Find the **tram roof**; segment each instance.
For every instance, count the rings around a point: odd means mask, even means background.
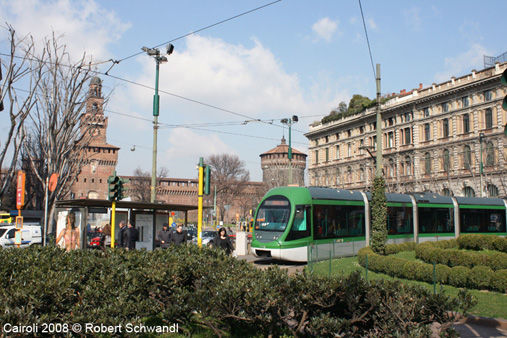
[[[492,205],[505,206],[504,200],[499,198],[490,198],[470,197],[456,197],[456,199],[459,205]]]
[[[387,202],[407,203],[408,203],[412,204],[412,200],[409,195],[402,194],[396,193],[385,193]],[[366,192],[369,201],[371,202],[372,196],[371,192]]]
[[[344,190],[340,189],[334,189],[319,187],[308,187],[312,199],[318,199],[341,200],[347,200],[360,201],[364,201],[363,197],[361,193],[357,191]]]
[[[417,203],[423,203],[442,204],[453,204],[452,198],[449,196],[445,196],[434,193],[426,192],[422,192],[424,193],[414,193],[413,195],[415,198]]]

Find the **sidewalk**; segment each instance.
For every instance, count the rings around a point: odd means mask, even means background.
[[[474,316],[469,316],[456,322],[453,326],[459,333],[462,338],[507,338],[507,320]],[[243,256],[238,256],[237,259],[245,260],[249,263],[259,268],[266,268],[275,262],[273,259],[267,258],[259,258],[250,254]],[[298,271],[302,271],[306,265],[302,264],[289,264],[289,262],[283,262],[282,265],[276,264],[288,270],[289,274]],[[438,338],[437,327],[433,326],[434,337]]]

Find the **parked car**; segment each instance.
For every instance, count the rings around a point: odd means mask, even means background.
[[[42,245],[42,231],[40,225],[24,225],[21,232],[21,243],[20,247],[27,247],[33,245]],[[11,225],[7,226],[0,226],[0,246],[5,248],[12,247],[16,247],[15,242],[15,237],[16,229],[15,225]]]
[[[211,243],[213,240],[213,239],[217,237],[218,233],[217,231],[202,231],[202,245],[205,246],[211,245]],[[192,240],[192,243],[197,245],[198,238],[196,234]]]

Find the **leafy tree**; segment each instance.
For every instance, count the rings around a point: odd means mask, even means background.
[[[385,181],[383,176],[376,176],[373,183],[372,202],[372,231],[371,246],[373,251],[379,254],[385,254],[385,244],[387,240],[387,202],[385,194]]]

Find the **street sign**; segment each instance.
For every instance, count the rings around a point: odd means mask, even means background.
[[[48,187],[49,191],[53,192],[56,188],[58,182],[59,174],[55,173],[53,173],[50,177],[49,181],[49,185]]]
[[[20,170],[17,175],[17,184],[16,201],[16,205],[18,210],[20,210],[24,205],[25,185],[25,175],[24,171]]]

